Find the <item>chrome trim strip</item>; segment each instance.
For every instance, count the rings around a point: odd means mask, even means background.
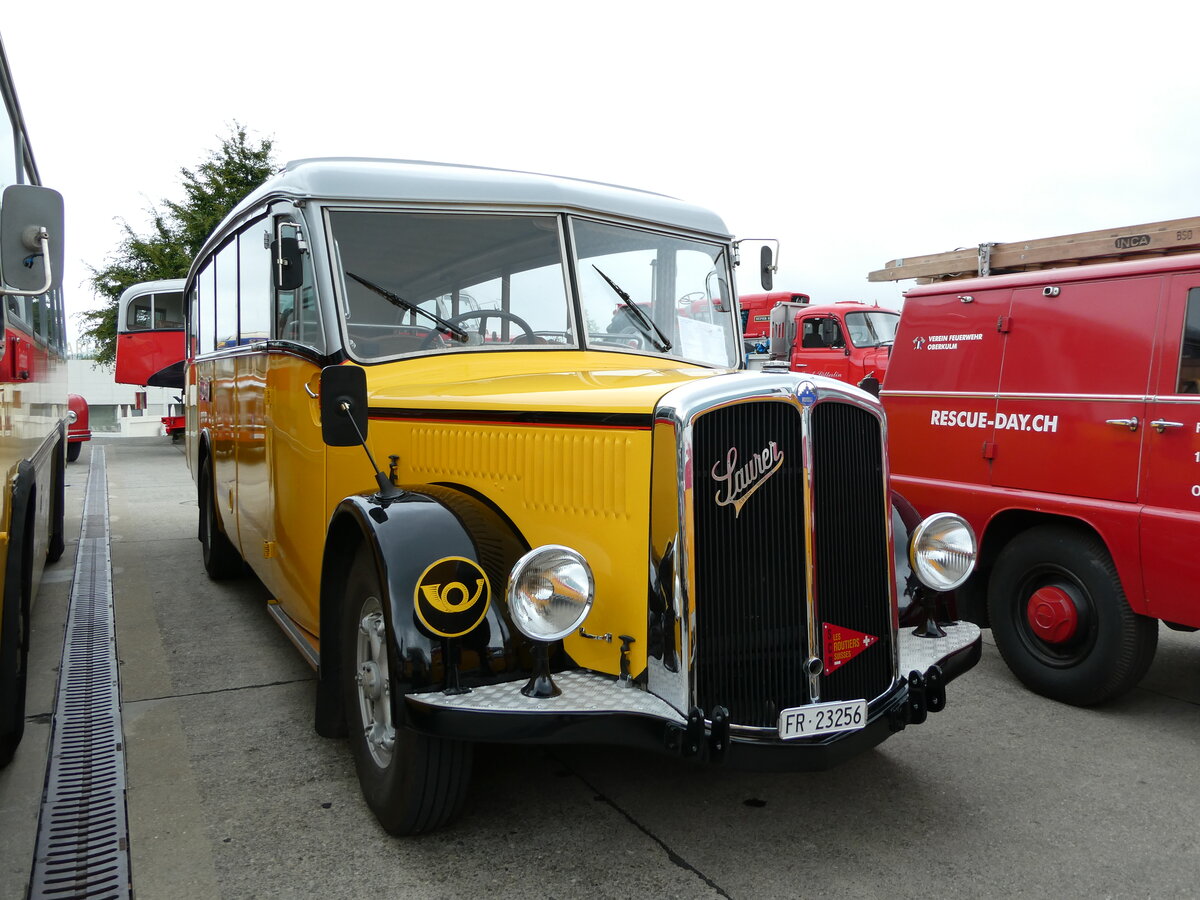
[[[1111,401],[1124,402],[1140,402],[1153,399],[1147,395],[1074,394],[1045,392],[980,392],[883,390],[882,397],[947,398],[990,399],[995,400],[1051,400],[1097,402]]]

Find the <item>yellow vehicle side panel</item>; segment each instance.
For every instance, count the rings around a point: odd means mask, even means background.
[[[553,543],[571,547],[585,556],[596,579],[596,600],[584,626],[589,633],[615,635],[611,643],[570,636],[564,643],[570,655],[581,665],[612,674],[619,674],[619,633],[635,637],[629,661],[635,674],[645,666],[648,540],[650,431],[541,427],[372,420],[369,443],[381,465],[391,453],[399,456],[398,479],[401,484],[433,483],[462,486],[489,498],[516,526],[532,547]],[[330,467],[331,500],[372,487],[373,481],[365,455],[358,447],[344,465]],[[500,595],[507,585],[495,585]]]

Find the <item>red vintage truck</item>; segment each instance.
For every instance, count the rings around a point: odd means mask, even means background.
[[[892,344],[900,316],[898,312],[857,301],[841,301],[829,304],[812,305],[807,299],[801,302],[785,299],[789,295],[785,293],[772,303],[768,315],[770,328],[767,352],[761,360],[761,368],[766,371],[789,371],[830,377],[857,385],[870,376],[882,382],[886,372]],[[740,298],[743,309],[755,309],[762,299],[773,294],[744,296]]]
[[[801,305],[811,303],[811,298],[807,293],[788,291],[772,291],[765,293],[741,295],[739,299],[740,313],[744,339],[753,344],[761,343],[765,347],[770,337],[770,312],[778,302],[787,302]]]
[[[967,517],[980,541],[980,564],[959,599],[968,617],[991,628],[997,646],[1012,671],[1032,690],[1062,701],[1087,706],[1113,697],[1138,683],[1154,656],[1159,622],[1182,632],[1200,629],[1200,317],[1200,254],[1176,255],[1200,249],[1200,218],[901,259],[870,275],[871,281],[915,277],[933,282],[909,290],[882,394],[888,414],[893,486],[924,512],[950,507]]]

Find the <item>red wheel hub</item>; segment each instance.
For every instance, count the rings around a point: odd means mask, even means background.
[[[1038,589],[1030,598],[1027,607],[1027,619],[1032,630],[1036,636],[1047,643],[1058,644],[1070,640],[1076,633],[1079,623],[1079,612],[1070,595],[1060,587],[1046,586]]]

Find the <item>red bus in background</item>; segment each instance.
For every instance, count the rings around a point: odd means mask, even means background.
[[[177,388],[182,388],[182,362],[184,358],[183,279],[167,279],[136,284],[125,290],[119,299],[115,382],[123,384]]]
[[[115,379],[116,383],[183,389],[184,334],[183,279],[165,279],[134,284],[122,293],[118,307],[116,367]],[[185,420],[181,404],[177,404],[169,415],[162,417],[164,432],[175,440],[185,431]]]

